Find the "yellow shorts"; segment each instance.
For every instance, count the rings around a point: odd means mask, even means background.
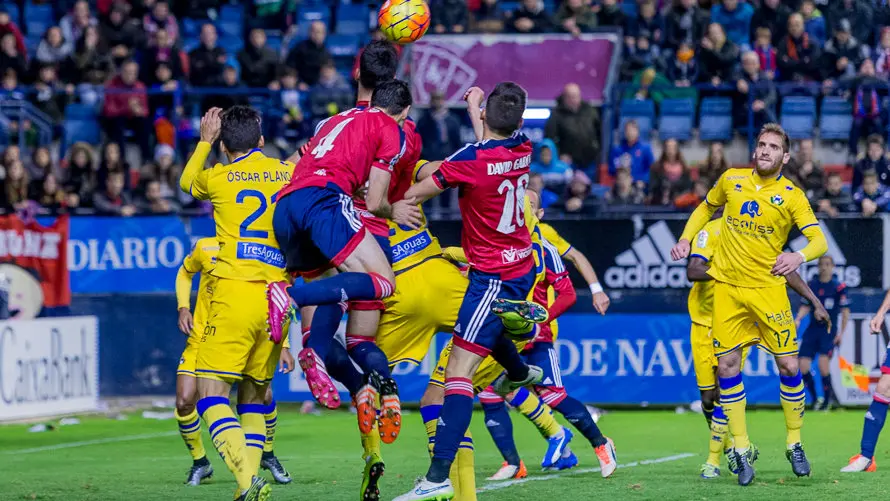
[[[433,338],[437,332],[451,332],[457,320],[457,316],[467,287],[468,281],[452,263],[444,259],[435,258],[424,262],[396,276],[395,293],[385,300],[386,309],[381,317],[376,337],[376,344],[386,354],[391,366],[405,361],[418,366],[428,352]]]
[[[797,355],[798,349],[795,323],[785,285],[757,288],[746,288],[715,281],[712,338],[713,336],[715,354],[718,358],[742,348],[757,344],[775,356]]]
[[[232,382],[246,377],[260,383],[269,383],[272,379],[282,346],[275,344],[269,339],[267,321],[266,283],[252,282],[219,278],[210,305],[207,323],[200,338],[201,344],[198,352],[195,372],[200,377]]]
[[[503,367],[490,356],[486,356],[481,363],[472,379],[472,383],[476,394],[480,393],[493,383],[504,371]],[[454,342],[450,340],[443,348],[439,356],[436,367],[430,378],[430,384],[444,388],[445,386],[445,372]],[[528,341],[514,341],[518,351],[521,352]]]
[[[197,334],[197,327],[187,339],[186,345],[182,353],[181,358],[177,370],[177,375],[195,376],[195,371],[198,349],[200,345],[200,340],[201,336]]]
[[[717,361],[714,350],[714,345],[711,336],[711,328],[698,323],[692,322],[690,333],[691,351],[696,381],[700,391],[708,390],[716,388],[716,380],[715,369],[717,365]]]

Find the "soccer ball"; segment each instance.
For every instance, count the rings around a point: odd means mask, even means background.
[[[430,25],[430,8],[424,0],[388,0],[381,6],[378,16],[378,25],[383,34],[391,41],[400,44],[412,43],[420,39],[426,32]]]

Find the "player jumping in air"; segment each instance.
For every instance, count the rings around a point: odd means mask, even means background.
[[[846,285],[834,276],[834,260],[830,255],[823,255],[818,262],[819,275],[808,283],[809,287],[816,292],[817,297],[828,312],[831,319],[837,319],[838,309],[841,315],[840,328],[827,329],[815,322],[810,322],[802,337],[800,352],[800,367],[806,387],[812,397],[815,410],[828,410],[838,402],[832,386],[830,371],[830,361],[835,348],[839,345],[850,319],[850,310],[846,292]],[[811,372],[811,364],[818,354],[818,369],[821,376],[824,396],[817,401],[815,390],[815,381]],[[804,297],[796,318],[797,327],[812,310],[812,301]]]
[[[881,375],[874,393],[872,402],[865,415],[860,446],[860,453],[852,457],[846,467],[842,468],[840,472],[875,472],[877,467],[874,456],[879,436],[885,423],[890,402],[890,344],[888,344],[884,359],[881,368]],[[886,332],[885,326],[886,316],[890,308],[890,291],[888,291],[878,311],[870,322],[870,328],[873,335],[881,335]]]
[[[287,332],[279,327],[275,343],[269,338],[266,293],[267,284],[286,279],[283,255],[279,250],[272,231],[272,215],[278,190],[290,178],[293,167],[290,163],[267,157],[260,150],[264,144],[259,113],[247,107],[236,106],[224,111],[214,107],[202,118],[199,142],[180,179],[180,187],[197,199],[212,201],[214,208],[217,240],[220,248],[212,275],[217,278],[195,366],[198,395],[197,410],[204,420],[216,448],[236,479],[241,499],[248,501],[269,499],[271,488],[258,474],[266,436],[266,407],[263,402],[280,356],[281,342]],[[230,163],[202,170],[214,143],[219,137],[221,150]],[[238,409],[242,421],[235,418],[228,397],[234,382],[238,383]]]
[[[741,372],[742,349],[756,344],[774,355],[780,374],[780,397],[786,424],[786,455],[796,476],[810,475],[810,466],[801,444],[801,431],[805,402],[802,377],[798,367],[796,331],[785,284],[785,277],[805,262],[818,258],[827,250],[827,243],[805,195],[782,175],[782,166],[790,160],[790,140],[782,128],[775,124],[768,124],[759,132],[754,157],[754,169],[731,169],[725,172],[691,216],[680,239],[670,253],[675,261],[687,258],[690,253],[690,242],[705,225],[719,207],[725,206],[721,234],[714,253],[714,264],[707,273],[714,278],[713,340],[718,360],[718,383],[721,403],[732,435],[739,467],[738,479],[739,485],[749,485],[756,476],[747,454],[750,446],[745,416],[746,398]],[[781,252],[792,225],[796,225],[810,242],[798,252]]]
[[[178,313],[178,327],[188,338],[177,369],[176,417],[180,433],[193,459],[193,463],[185,483],[194,486],[199,485],[202,480],[212,477],[213,469],[207,458],[201,435],[200,419],[195,406],[198,398],[195,369],[198,348],[207,322],[207,316],[216,279],[211,273],[216,264],[220,247],[215,237],[206,237],[198,240],[190,254],[186,256],[178,271],[175,285]],[[289,483],[292,479],[274,454],[274,437],[277,424],[277,406],[273,397],[270,384],[264,397],[265,439],[261,463],[262,468],[270,471],[278,483]],[[290,373],[294,367],[294,360],[288,349],[288,343],[286,338],[280,357],[280,367],[283,373]],[[201,273],[196,304],[193,316],[189,306],[193,275]]]

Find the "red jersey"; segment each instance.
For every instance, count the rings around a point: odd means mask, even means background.
[[[334,184],[347,194],[354,195],[367,183],[372,167],[392,172],[403,151],[403,133],[397,122],[378,109],[361,110],[354,108],[332,117],[321,123],[306,149],[307,153],[297,164],[290,182],[279,192],[279,198],[302,188],[311,186],[322,187]]]
[[[532,147],[530,140],[522,133],[517,132],[511,137],[501,140],[487,140],[473,144],[468,144],[444,161],[432,177],[440,189],[459,187],[459,206],[462,216],[462,246],[471,267],[483,272],[500,275],[502,280],[509,280],[524,275],[534,266],[530,234],[525,221],[525,192],[528,186]]]
[[[546,305],[550,316],[550,321],[540,326],[539,332],[532,342],[546,342],[551,343],[555,341],[552,325],[558,317],[567,311],[574,303],[577,297],[568,272],[556,248],[542,237],[543,257],[545,268],[545,278],[536,284],[533,294],[533,301],[541,305]]]

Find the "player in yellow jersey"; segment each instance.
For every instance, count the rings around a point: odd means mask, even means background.
[[[195,369],[199,398],[197,409],[207,425],[214,445],[236,478],[241,499],[248,501],[269,499],[271,488],[258,474],[266,434],[264,397],[279,358],[281,346],[269,340],[266,292],[267,284],[288,279],[284,267],[284,257],[278,248],[272,229],[272,216],[278,192],[291,175],[293,164],[264,156],[260,149],[264,146],[259,113],[247,107],[236,106],[224,111],[214,107],[202,118],[199,142],[180,179],[180,187],[198,200],[209,200],[213,203],[216,235],[220,248],[212,275],[217,279],[197,356]],[[221,151],[229,160],[229,165],[217,164],[209,169],[203,169],[213,144],[219,137]],[[231,385],[238,381],[238,410],[241,420],[236,419],[229,404]]]
[[[802,378],[798,367],[795,325],[785,287],[786,277],[804,262],[819,258],[827,249],[827,242],[804,193],[782,176],[782,166],[790,160],[790,140],[782,128],[775,124],[767,124],[758,134],[753,169],[731,169],[725,172],[691,216],[677,244],[671,251],[673,260],[686,259],[690,253],[690,243],[719,207],[725,207],[712,265],[707,272],[714,280],[713,342],[718,360],[718,382],[721,403],[728,418],[739,466],[738,481],[740,485],[749,485],[756,475],[748,457],[749,442],[745,417],[746,398],[741,373],[742,349],[756,344],[774,355],[780,374],[780,396],[786,424],[786,455],[796,476],[810,475],[810,466],[800,442],[805,400]],[[793,225],[797,226],[810,243],[798,252],[781,252]]]
[[[216,279],[211,273],[216,263],[219,245],[214,236],[196,241],[191,253],[186,256],[177,273],[175,288],[177,303],[179,329],[188,337],[177,371],[177,388],[175,416],[179,424],[179,431],[193,459],[193,463],[185,483],[195,486],[212,475],[213,470],[206,456],[201,434],[200,418],[196,410],[197,392],[195,369],[198,347],[205,328],[212,295]],[[270,386],[267,390],[264,401],[265,408],[264,417],[266,425],[264,448],[261,464],[262,468],[268,470],[278,483],[290,483],[291,477],[274,454],[274,437],[277,426],[277,408]],[[280,358],[280,366],[283,373],[290,373],[294,367],[294,360],[285,341]],[[190,295],[194,275],[200,273],[200,278],[196,305],[193,316],[190,307]]]

